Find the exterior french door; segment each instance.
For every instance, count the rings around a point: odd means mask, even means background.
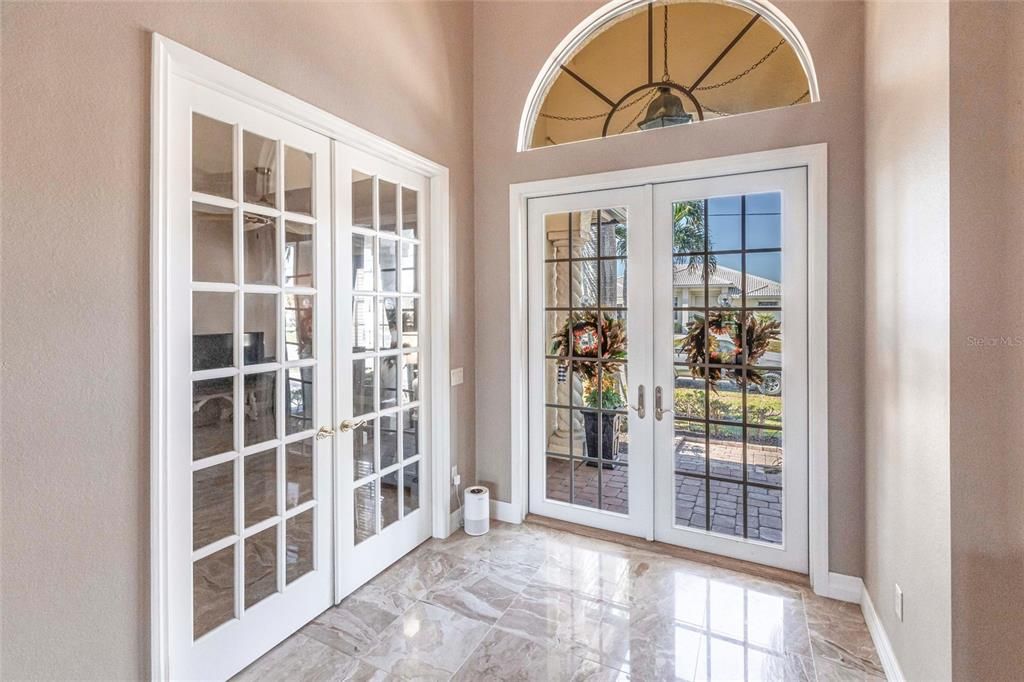
[[[530,512],[806,573],[808,564],[807,517],[807,417],[806,170],[798,168],[532,199],[528,203],[530,331]]]
[[[806,169],[797,168],[656,185],[654,189],[653,227],[654,356],[655,538],[704,551],[808,573],[808,490]]]
[[[530,379],[532,400],[530,410],[530,512],[623,533],[651,538],[653,529],[649,506],[653,467],[653,444],[648,418],[652,367],[651,352],[644,345],[650,338],[651,321],[650,262],[650,188],[640,187],[548,197],[529,200]]]
[[[430,419],[428,363],[428,328],[424,270],[428,204],[428,178],[376,157],[346,148],[335,156],[338,206],[337,262],[337,366],[335,387],[338,412],[337,522],[335,528],[338,562],[335,597],[337,602],[431,536],[431,493],[428,448]]]
[[[168,635],[171,678],[228,678],[330,605],[332,592],[331,495],[331,440],[317,440],[318,427],[331,425],[331,314],[332,310],[330,140],[185,79],[173,78],[170,87],[168,183],[169,213],[167,295],[168,363]]]

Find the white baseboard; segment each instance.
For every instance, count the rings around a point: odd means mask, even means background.
[[[510,503],[491,499],[490,502],[490,514],[491,518],[497,520],[509,523],[518,524],[523,520],[516,507]]]
[[[863,590],[862,578],[830,572],[827,583],[823,585],[819,584],[814,585],[815,594],[837,600],[860,604]]]
[[[450,513],[449,526],[449,534],[453,533],[461,528],[463,524],[463,516],[462,509],[461,507]]]
[[[891,682],[904,682],[905,678],[901,670],[890,641],[873,605],[872,601],[866,587],[862,588],[861,606],[865,621],[886,675],[887,679]]]

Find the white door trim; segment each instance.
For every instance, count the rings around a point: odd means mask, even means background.
[[[169,677],[168,587],[168,430],[167,415],[169,378],[168,369],[167,278],[169,220],[168,191],[168,165],[169,83],[172,75],[190,80],[283,119],[428,177],[430,216],[426,263],[430,291],[429,367],[432,414],[430,434],[433,536],[444,538],[450,533],[450,424],[449,347],[449,172],[446,167],[409,151],[295,97],[154,32],[152,39],[151,99],[150,258],[151,279],[150,344],[150,478],[151,678],[163,680]]]
[[[510,226],[510,333],[511,489],[509,518],[523,520],[528,506],[529,362],[528,314],[527,201],[532,198],[562,194],[806,166],[808,187],[808,300],[809,504],[809,578],[816,592],[827,590],[829,585],[828,408],[828,341],[827,316],[828,276],[827,143],[789,148],[601,173],[512,184],[509,189]]]

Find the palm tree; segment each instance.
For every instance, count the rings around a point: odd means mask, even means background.
[[[687,268],[692,272],[700,271],[703,267],[705,256],[700,253],[692,253],[705,251],[706,227],[704,221],[706,199],[693,201],[679,202],[673,203],[673,252],[677,254],[688,254]],[[717,261],[714,255],[707,255],[708,276],[714,272],[717,266]]]

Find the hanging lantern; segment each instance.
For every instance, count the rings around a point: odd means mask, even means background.
[[[639,129],[646,130],[690,123],[694,117],[684,110],[681,99],[673,93],[668,86],[658,86],[658,94],[650,104],[645,117],[638,125]]]

